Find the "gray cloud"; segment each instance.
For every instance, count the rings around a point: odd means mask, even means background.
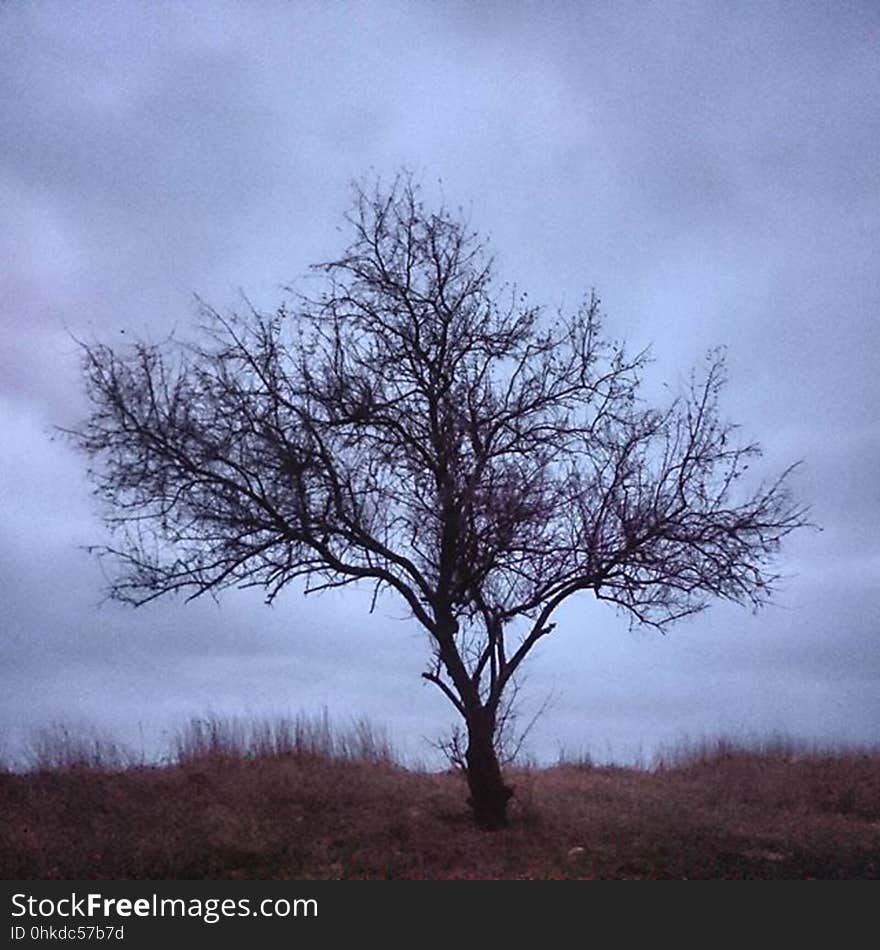
[[[558,698],[534,734],[538,754],[587,745],[628,750],[722,729],[861,740],[875,739],[878,720],[878,628],[872,596],[880,579],[878,320],[877,250],[880,225],[878,11],[870,4],[821,5],[399,4],[310,5],[37,3],[0,8],[0,442],[3,720],[15,731],[54,717],[92,717],[131,734],[135,723],[168,723],[194,710],[321,707],[376,715],[413,748],[451,719],[418,678],[425,642],[391,601],[371,618],[360,597],[303,600],[293,591],[269,611],[254,597],[230,594],[220,605],[164,603],[136,612],[100,607],[101,573],[78,547],[101,536],[82,463],[50,428],[74,423],[85,411],[72,335],[115,340],[136,333],[157,337],[191,322],[194,291],[221,307],[236,305],[240,287],[260,305],[278,302],[281,286],[338,249],[349,178],[409,165],[492,238],[501,274],[550,306],[572,306],[594,284],[605,301],[610,332],[654,348],[656,380],[676,385],[710,345],[726,344],[731,368],[728,410],[767,449],[766,472],[804,458],[797,484],[825,532],[792,538],[780,565],[789,578],[775,607],[757,616],[719,606],[661,638],[628,633],[622,619],[585,601],[572,604],[534,662],[527,692],[534,704],[552,690]]]

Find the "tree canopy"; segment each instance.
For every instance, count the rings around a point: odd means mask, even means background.
[[[264,587],[269,600],[298,578],[309,592],[363,582],[397,595],[428,633],[433,650],[423,676],[442,690],[468,726],[465,761],[475,818],[485,828],[504,825],[509,794],[493,747],[505,690],[536,643],[552,631],[554,610],[571,595],[587,592],[622,609],[633,621],[662,628],[720,598],[755,607],[767,602],[777,578],[773,565],[782,538],[805,522],[806,512],[788,493],[788,471],[748,491],[741,475],[760,451],[720,416],[719,397],[726,379],[722,352],[713,352],[681,396],[660,407],[646,404],[640,386],[648,354],[631,354],[604,335],[599,300],[591,294],[575,312],[550,316],[511,287],[497,284],[485,241],[448,208],[427,209],[412,178],[403,175],[388,187],[358,187],[347,221],[352,238],[340,258],[315,266],[320,289],[266,314],[252,307],[227,316],[204,304],[196,343],[136,344],[123,351],[99,343],[84,345],[84,371],[93,412],[75,437],[95,461],[93,475],[118,541],[102,552],[115,560],[112,594],[137,605],[176,590],[196,596],[234,585]]]

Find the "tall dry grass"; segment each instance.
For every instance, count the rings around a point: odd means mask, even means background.
[[[14,750],[8,745],[3,751],[2,766],[9,770],[38,771],[76,769],[115,770],[127,768],[139,764],[140,758],[129,748],[111,736],[94,729],[74,727],[62,722],[54,722],[34,730],[22,748]]]
[[[340,761],[390,764],[395,761],[395,755],[386,732],[365,718],[357,719],[345,728],[333,723],[326,709],[320,716],[299,715],[293,718],[281,717],[254,719],[213,715],[192,719],[179,730],[173,741],[173,761],[183,765],[208,758],[230,758],[247,760],[291,756],[318,756]]]
[[[251,718],[210,713],[190,719],[173,734],[167,749],[150,761],[143,751],[138,752],[112,736],[97,729],[54,722],[34,730],[23,744],[16,748],[6,734],[0,735],[0,771],[23,772],[82,770],[112,771],[150,765],[183,765],[206,759],[250,759],[289,756],[321,756],[343,761],[358,761],[390,764],[398,759],[386,731],[363,717],[342,725],[333,721],[326,708],[321,714]]]
[[[875,750],[819,750],[775,740],[766,748],[723,741],[668,750],[651,768],[599,767],[583,761],[509,771],[516,790],[509,830],[489,835],[474,828],[465,803],[466,789],[460,774],[409,770],[396,763],[385,736],[365,722],[337,732],[327,716],[258,722],[208,717],[191,722],[177,735],[173,762],[125,767],[88,743],[61,753],[57,731],[29,770],[0,773],[0,873],[6,878],[542,878],[880,878],[880,754]]]

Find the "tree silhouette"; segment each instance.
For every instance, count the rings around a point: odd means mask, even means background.
[[[466,773],[475,821],[486,830],[505,826],[509,796],[495,747],[500,718],[512,679],[537,643],[552,632],[554,611],[568,598],[587,591],[625,611],[634,621],[662,628],[719,597],[759,607],[773,590],[772,561],[782,538],[805,521],[805,510],[791,499],[783,476],[748,493],[740,491],[739,478],[760,449],[738,441],[733,427],[718,418],[718,396],[725,379],[722,355],[714,353],[683,395],[664,408],[648,407],[639,396],[645,353],[634,356],[602,336],[598,298],[591,296],[575,313],[551,319],[509,288],[496,286],[485,244],[455,213],[425,209],[413,179],[403,175],[387,188],[358,186],[350,214],[351,242],[339,259],[316,266],[322,290],[267,315],[252,309],[226,317],[206,306],[198,344],[84,345],[84,372],[93,412],[74,435],[95,464],[91,471],[119,541],[101,551],[115,559],[111,594],[136,605],[176,590],[193,597],[233,585],[264,587],[269,600],[298,577],[308,592],[366,582],[398,596],[429,634],[432,656],[422,676],[440,689],[464,720]]]

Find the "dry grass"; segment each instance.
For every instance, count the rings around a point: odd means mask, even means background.
[[[488,835],[471,826],[461,776],[408,771],[394,764],[386,742],[364,723],[340,738],[324,720],[250,726],[232,721],[200,720],[178,738],[178,762],[152,767],[82,761],[35,764],[29,772],[0,772],[0,871],[4,878],[272,878],[473,879],[496,878],[877,878],[880,874],[880,756],[876,753],[823,753],[777,745],[769,749],[743,749],[725,743],[677,752],[647,770],[569,764],[511,772],[517,791],[509,830]]]

